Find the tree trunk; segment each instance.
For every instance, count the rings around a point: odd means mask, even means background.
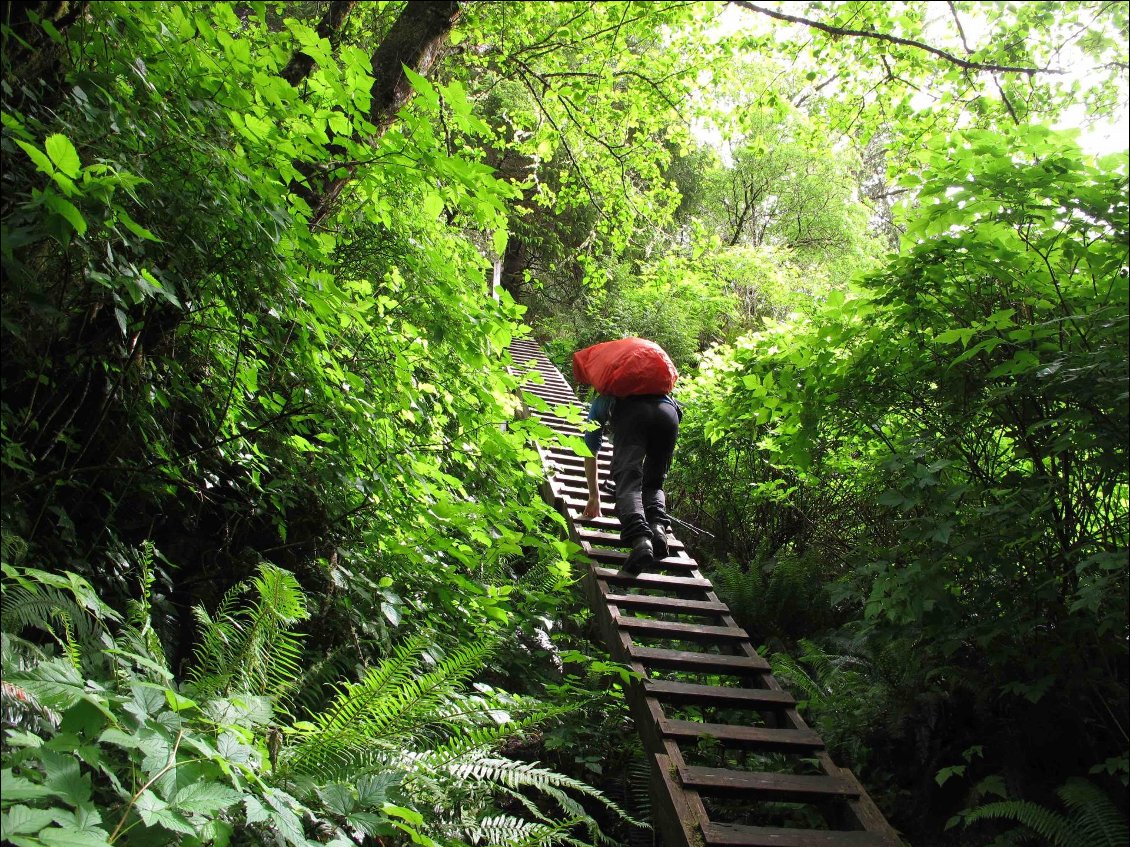
[[[0,5],[0,22],[11,31],[5,34],[3,41],[3,80],[13,89],[12,100],[6,99],[6,106],[20,108],[28,85],[33,90],[42,83],[42,92],[33,95],[41,104],[50,108],[58,104],[63,95],[62,81],[65,70],[63,60],[66,54],[65,47],[51,39],[39,21],[50,22],[58,32],[63,32],[83,15],[89,5],[88,0],[39,0],[35,2],[1,0]]]
[[[356,5],[357,0],[332,0],[328,9],[316,28],[319,37],[327,39],[335,49],[340,38],[340,30],[346,19]],[[280,75],[295,87],[312,72],[315,62],[313,58],[300,50],[296,50],[286,66],[280,71]]]
[[[372,74],[375,80],[371,89],[372,101],[369,120],[376,127],[375,138],[379,138],[394,122],[398,109],[409,99],[412,89],[402,65],[425,77],[435,64],[448,34],[460,12],[458,0],[414,0],[408,2],[385,38],[372,55]],[[306,178],[306,183],[297,187],[297,192],[311,207],[310,226],[316,226],[332,211],[343,189],[353,177],[357,166],[349,165],[328,176],[318,175],[316,167],[307,166],[299,168]]]

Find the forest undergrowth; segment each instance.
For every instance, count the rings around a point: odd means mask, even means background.
[[[534,336],[566,374],[573,349],[625,334],[653,338],[675,358],[685,416],[668,491],[674,514],[705,533],[679,532],[813,723],[910,845],[1126,844],[1128,475],[1127,153],[1093,154],[1065,121],[1093,128],[1126,112],[1127,14],[1123,4],[832,3],[78,2],[3,3],[0,381],[2,839],[19,847],[651,844],[646,764],[623,702],[628,673],[601,651],[575,585],[582,561],[538,489],[544,425],[516,417],[521,376],[506,352],[513,338]]]

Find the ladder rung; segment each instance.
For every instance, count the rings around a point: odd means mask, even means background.
[[[629,644],[629,653],[632,657],[654,667],[678,670],[719,673],[758,674],[768,672],[770,668],[767,662],[759,656],[727,655],[638,646]]]
[[[610,605],[653,611],[663,611],[682,614],[707,615],[727,614],[729,610],[725,604],[719,601],[693,600],[671,597],[636,594],[609,594],[604,597],[605,602]],[[590,553],[590,557],[595,557]]]
[[[627,616],[619,616],[614,620],[617,626],[632,633],[676,640],[705,641],[705,642],[745,640],[749,637],[744,630],[734,627],[702,625],[681,622],[657,620]]]
[[[786,708],[796,705],[792,694],[782,690],[701,685],[669,680],[644,680],[645,693],[666,702],[757,708]]]
[[[708,580],[694,577],[671,576],[649,573],[634,575],[621,570],[598,567],[594,567],[593,572],[596,577],[614,584],[648,588],[690,588],[710,590],[713,586]]]
[[[597,529],[592,529],[584,527],[579,521],[577,531],[580,537],[589,541],[601,543],[623,544],[618,533],[604,532]],[[670,548],[678,550],[683,549],[683,543],[673,538],[673,543],[669,544]]]
[[[898,842],[884,835],[860,830],[854,831],[812,830],[771,827],[742,826],[729,824],[709,823],[703,830],[705,847],[898,847]]]
[[[627,559],[628,553],[624,551],[600,548],[593,548],[585,553],[590,558],[600,562],[619,566]],[[684,570],[694,570],[699,566],[695,560],[683,555],[672,555],[662,559],[657,559],[657,566],[667,570],[673,569]]]
[[[678,768],[678,777],[684,786],[709,793],[735,793],[764,795],[770,799],[788,802],[814,802],[829,799],[855,798],[860,795],[859,789],[853,781],[838,777],[823,775],[801,775],[765,772],[752,772],[719,768],[682,766]]]
[[[667,737],[684,740],[695,740],[707,736],[715,738],[725,746],[729,746],[770,751],[790,752],[822,750],[824,743],[814,731],[706,723],[681,720],[664,720],[660,726],[662,734]]]

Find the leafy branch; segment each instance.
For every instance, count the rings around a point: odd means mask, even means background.
[[[836,37],[853,37],[871,39],[921,50],[941,58],[951,64],[968,70],[1016,74],[1032,76],[1042,73],[1060,75],[1066,74],[1067,70],[986,63],[962,58],[923,42],[870,30],[853,29],[831,25],[820,21],[793,15],[760,6],[746,0],[730,0],[737,6],[775,19],[797,24],[825,32]]]

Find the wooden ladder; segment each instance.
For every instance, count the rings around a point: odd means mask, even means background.
[[[851,771],[834,764],[818,734],[804,723],[791,696],[781,686],[679,540],[673,541],[670,555],[637,577],[619,570],[627,554],[620,542],[616,517],[583,520],[577,517],[587,501],[582,458],[567,449],[552,445],[539,447],[547,478],[541,494],[566,517],[572,537],[591,561],[584,581],[585,591],[611,655],[641,676],[627,688],[627,701],[652,766],[653,823],[663,847],[896,847],[902,843]],[[581,428],[552,412],[554,406],[583,408],[571,387],[534,342],[522,340],[511,343],[512,360],[523,373],[531,366],[538,372],[522,388],[549,404],[550,412],[525,411],[560,433],[579,437]],[[611,452],[606,445],[597,459],[603,475],[608,474]],[[614,513],[610,496],[601,492],[608,515]]]

